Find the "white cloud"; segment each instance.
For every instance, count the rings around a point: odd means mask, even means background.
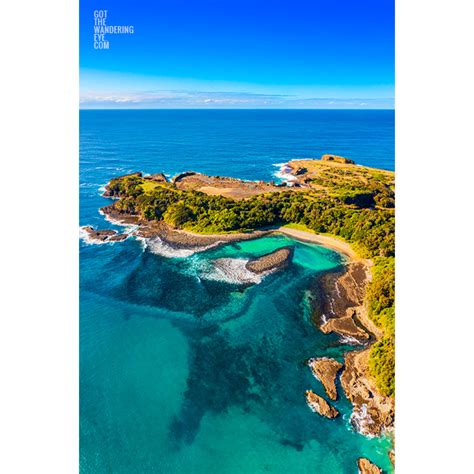
[[[81,108],[119,108],[125,106],[131,108],[393,108],[394,99],[363,99],[359,98],[351,99],[329,98],[301,98],[294,95],[272,94],[265,94],[245,92],[225,91],[220,92],[212,91],[178,90],[151,90],[142,92],[98,93],[85,90],[80,99]]]

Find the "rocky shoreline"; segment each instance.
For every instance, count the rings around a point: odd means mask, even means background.
[[[255,239],[270,234],[270,230],[253,231],[246,233],[210,234],[199,234],[188,231],[173,228],[163,221],[148,221],[143,219],[139,216],[118,212],[112,205],[101,208],[101,213],[111,222],[117,225],[130,226],[136,226],[136,229],[130,234],[140,238],[151,239],[158,238],[163,242],[173,248],[178,250],[185,249],[196,249],[222,245],[232,242],[237,242]]]
[[[394,404],[393,399],[384,396],[379,393],[368,375],[368,360],[370,348],[362,351],[351,351],[346,354],[344,363],[345,368],[341,375],[341,384],[346,396],[351,402],[354,408],[351,417],[351,423],[356,430],[362,434],[368,436],[378,436],[392,431],[394,423]]]
[[[341,271],[326,274],[319,281],[318,290],[323,296],[314,308],[314,323],[325,333],[335,332],[347,340],[348,336],[358,345],[364,345],[366,349],[350,351],[346,353],[344,362],[340,377],[342,387],[346,396],[353,406],[351,422],[355,430],[366,436],[379,436],[386,432],[392,432],[394,423],[394,401],[389,397],[385,397],[379,393],[368,372],[368,361],[370,350],[370,345],[382,337],[382,333],[369,318],[364,303],[365,293],[367,285],[370,280],[370,268],[371,262],[360,259],[347,263]],[[310,359],[309,364],[313,373],[323,384],[329,397],[332,391],[328,392],[326,384],[331,383],[332,373],[328,372],[328,367],[337,367],[338,361],[325,362],[326,367],[319,362],[321,358]]]
[[[329,399],[337,400],[336,380],[339,377],[344,394],[353,406],[350,422],[354,430],[365,436],[374,437],[393,433],[395,412],[394,399],[381,395],[369,373],[368,363],[371,345],[383,336],[382,331],[370,320],[365,303],[366,288],[371,279],[370,268],[373,262],[353,257],[341,270],[323,275],[317,283],[317,293],[322,296],[313,303],[313,322],[325,334],[333,332],[342,336],[341,342],[353,341],[354,344],[366,346],[363,350],[357,349],[346,353],[343,364],[333,359],[322,357],[315,357],[307,361],[313,374],[322,384]],[[359,472],[365,474],[381,473],[380,467],[361,457],[358,461]],[[390,461],[395,464],[395,454],[393,448],[389,453]],[[311,404],[306,391],[307,403]],[[310,408],[316,412],[314,404]],[[318,406],[323,406],[320,401]]]

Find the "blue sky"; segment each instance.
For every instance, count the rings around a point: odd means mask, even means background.
[[[393,108],[394,86],[394,0],[99,0],[80,0],[80,91],[82,108]],[[133,35],[105,35],[110,49],[94,49],[94,13],[96,9],[107,10],[106,25],[134,25]]]

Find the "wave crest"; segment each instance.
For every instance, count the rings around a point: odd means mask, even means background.
[[[159,237],[155,237],[150,239],[144,239],[146,247],[149,251],[157,255],[169,258],[183,258],[188,257],[196,253],[203,252],[217,246],[221,242],[216,242],[212,244],[205,246],[196,247],[188,248],[176,248],[170,245],[165,242]]]
[[[209,280],[220,281],[233,284],[256,284],[260,283],[265,275],[269,273],[256,274],[247,269],[246,266],[248,259],[234,258],[220,258],[210,262],[211,265],[201,274],[201,278]]]
[[[366,403],[360,406],[356,406],[353,411],[350,417],[350,422],[356,432],[360,433],[369,438],[373,438],[374,436],[371,431],[371,428],[375,423],[373,419],[368,412]]]
[[[296,177],[292,174],[291,173],[292,169],[288,165],[287,163],[280,163],[272,165],[279,168],[280,169],[272,174],[282,182],[286,182],[287,184],[291,184],[296,181]]]

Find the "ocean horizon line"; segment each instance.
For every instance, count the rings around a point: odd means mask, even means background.
[[[134,107],[122,108],[110,107],[106,108],[86,107],[79,107],[80,111],[86,110],[101,111],[127,111],[131,110],[135,111],[140,110],[148,110],[152,111],[159,110],[196,110],[219,111],[244,111],[277,110],[300,111],[313,111],[317,110],[326,111],[378,111],[382,110],[391,111],[395,111],[395,108],[382,108],[384,107],[376,108],[278,108],[274,107],[268,108],[219,108],[195,107],[182,107],[178,108],[164,107]]]

